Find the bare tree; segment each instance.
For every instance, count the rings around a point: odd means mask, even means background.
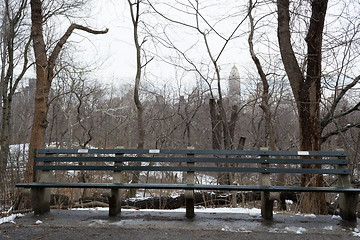
[[[129,3],[130,9],[131,18],[133,25],[133,34],[134,42],[136,50],[136,71],[134,91],[134,100],[137,110],[137,122],[138,140],[137,148],[141,149],[144,148],[145,140],[144,120],[143,119],[144,108],[140,100],[139,91],[143,68],[152,60],[152,58],[144,63],[142,63],[142,51],[143,45],[146,41],[146,37],[140,42],[139,36],[139,32],[140,14],[141,16],[140,8],[142,4],[143,0],[136,0],[133,2],[130,0],[128,0],[128,5]],[[132,182],[137,183],[139,180],[139,176],[137,172],[133,174]],[[131,189],[129,193],[130,198],[136,196],[136,189]]]
[[[43,2],[40,0],[31,0],[31,16],[32,24],[31,33],[33,42],[33,46],[36,62],[36,68],[37,86],[35,96],[35,101],[34,116],[30,140],[29,153],[29,160],[26,168],[25,181],[30,181],[33,170],[33,155],[34,149],[36,149],[44,147],[44,142],[45,132],[48,125],[47,116],[49,108],[48,102],[51,84],[55,74],[54,70],[60,53],[64,45],[72,34],[74,30],[79,30],[94,34],[102,34],[107,33],[108,29],[98,31],[78,24],[72,23],[63,35],[56,43],[54,48],[50,51],[47,50],[49,46],[47,46],[44,40],[43,25],[47,15],[43,15]]]
[[[269,91],[269,82],[266,74],[260,61],[255,52],[254,47],[253,39],[256,26],[252,12],[253,8],[255,8],[256,3],[254,4],[252,0],[249,0],[249,10],[248,14],[250,23],[250,30],[248,40],[250,54],[258,72],[262,85],[261,104],[260,106],[264,113],[265,117],[265,139],[268,135],[268,146],[272,151],[277,149],[275,141],[275,135],[274,128],[272,122],[272,115],[270,103],[269,103],[271,95]]]
[[[292,90],[297,106],[299,118],[300,144],[300,149],[310,151],[319,151],[321,147],[320,122],[320,108],[321,86],[321,67],[322,57],[321,53],[322,43],[322,37],[327,7],[327,0],[314,0],[311,4],[312,8],[310,22],[308,29],[307,35],[305,39],[307,43],[307,63],[306,76],[303,75],[301,67],[298,63],[291,42],[291,36],[289,24],[290,19],[289,0],[277,0],[278,12],[278,37],[280,50],[283,62]],[[306,194],[302,203],[302,211],[319,213],[323,214],[327,212],[325,198],[325,194]],[[302,186],[323,186],[323,176],[316,176],[314,180],[312,175],[302,175],[301,182]],[[301,166],[305,168],[314,167],[305,164]]]
[[[28,69],[33,64],[29,64],[28,57],[30,42],[30,34],[25,30],[26,20],[26,11],[27,1],[24,0],[17,2],[6,0],[3,3],[3,11],[1,31],[1,85],[2,107],[2,115],[0,141],[1,152],[0,157],[0,174],[4,174],[9,156],[9,148],[11,136],[11,126],[12,100],[19,83]]]
[[[133,34],[134,42],[136,50],[136,71],[134,91],[134,100],[137,110],[138,114],[137,118],[138,134],[138,148],[144,148],[145,135],[144,126],[143,116],[144,108],[140,100],[139,94],[139,90],[142,72],[142,70],[152,59],[148,60],[143,65],[142,60],[142,49],[143,45],[146,41],[145,37],[141,42],[139,38],[139,33],[140,13],[141,15],[140,9],[142,0],[137,0],[133,2],[130,0],[128,0],[128,5],[129,3],[130,9],[131,18],[133,25]]]
[[[353,106],[341,113],[337,113],[339,102],[343,100],[346,93],[359,82],[359,77],[352,78],[348,75],[354,75],[354,64],[358,58],[354,50],[358,44],[357,35],[359,24],[357,15],[352,17],[350,12],[343,14],[349,6],[341,1],[333,5],[342,12],[337,16],[333,13],[329,15],[329,25],[325,25],[325,18],[328,6],[328,0],[311,1],[311,15],[306,21],[306,35],[303,39],[306,43],[306,51],[300,64],[291,42],[290,23],[296,15],[291,15],[290,5],[288,0],[279,0],[277,4],[278,10],[278,38],[281,55],[297,106],[299,120],[300,146],[301,150],[321,150],[321,144],[334,135],[345,132],[354,127],[360,126],[356,120],[333,131],[323,131],[331,123],[336,123],[342,117],[349,116],[359,109],[359,103],[355,102]],[[305,195],[301,209],[305,212],[326,213],[326,207],[324,194],[313,196]],[[303,175],[301,179],[302,185],[319,186],[323,185],[323,178],[308,175]],[[329,98],[326,93],[325,87],[334,92],[330,106],[325,104],[327,110],[322,119],[320,104],[323,96],[324,100]],[[335,79],[334,88],[330,89],[333,79]],[[341,28],[336,27],[336,22],[340,22]],[[314,166],[301,165],[306,168]],[[325,67],[321,65],[325,62]]]
[[[238,112],[235,108],[232,108],[234,113],[232,119],[229,120],[224,104],[224,100],[221,83],[220,60],[225,50],[231,41],[238,37],[238,30],[247,18],[247,13],[244,17],[238,24],[236,24],[227,36],[217,29],[218,23],[211,23],[202,12],[204,8],[201,5],[199,1],[188,1],[183,3],[176,3],[180,5],[179,9],[173,6],[167,5],[167,7],[173,8],[184,14],[195,17],[192,23],[183,22],[163,13],[153,4],[149,0],[148,2],[153,10],[157,14],[170,23],[180,26],[195,32],[200,37],[203,48],[207,55],[208,60],[211,67],[212,77],[208,77],[201,73],[201,66],[196,64],[187,54],[186,51],[183,51],[179,48],[166,36],[161,42],[166,42],[167,47],[171,48],[178,52],[181,57],[191,66],[192,70],[197,72],[208,85],[210,89],[211,97],[209,104],[210,106],[210,115],[213,128],[212,135],[213,142],[213,147],[219,148],[219,135],[221,127],[222,137],[221,145],[223,145],[225,149],[230,149],[233,145],[230,131],[236,129],[230,127],[230,125],[235,126]],[[220,47],[216,49],[212,44],[210,38],[211,34],[222,41]],[[212,80],[216,80],[217,96],[217,100],[216,100],[212,90],[211,84]],[[184,8],[184,10],[180,10],[180,6]]]

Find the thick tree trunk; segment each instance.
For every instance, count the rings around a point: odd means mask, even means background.
[[[310,19],[310,23],[306,40],[308,49],[307,56],[307,65],[306,78],[303,76],[291,45],[291,40],[289,24],[290,19],[289,6],[289,0],[278,0],[278,39],[283,63],[297,104],[299,119],[300,145],[300,150],[313,151],[317,151],[321,149],[320,115],[321,73],[321,58],[322,36],[327,6],[327,0],[316,0],[312,1],[312,15]],[[326,214],[326,209],[325,194],[304,194],[302,202],[302,211],[322,214]],[[300,183],[304,186],[323,186],[323,181],[322,177],[310,175],[302,175]],[[302,168],[311,168],[316,166],[303,164]]]
[[[48,96],[50,85],[48,81],[48,76],[49,68],[47,59],[45,42],[43,36],[43,30],[42,25],[43,21],[42,16],[42,2],[39,0],[31,0],[31,14],[32,26],[31,33],[33,41],[33,47],[36,60],[36,72],[37,80],[35,96],[34,109],[34,115],[30,139],[29,150],[29,159],[24,177],[26,182],[32,181],[33,165],[34,157],[33,153],[35,149],[38,149],[44,147],[44,138],[47,125],[47,121],[46,118],[48,110]]]
[[[77,29],[94,34],[102,34],[107,33],[108,29],[102,31],[98,31],[76,24],[71,24],[63,36],[59,39],[51,53],[47,57],[47,49],[43,35],[43,27],[42,4],[42,0],[31,0],[31,18],[32,24],[31,33],[35,58],[36,70],[36,76],[37,78],[36,87],[34,109],[34,115],[30,139],[29,150],[29,157],[24,178],[28,182],[32,180],[34,155],[34,150],[44,147],[45,143],[44,141],[46,129],[48,125],[47,116],[49,105],[48,99],[52,81],[53,79],[56,61],[64,45],[74,30]]]

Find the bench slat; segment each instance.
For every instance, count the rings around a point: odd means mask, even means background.
[[[195,185],[187,184],[141,184],[124,183],[120,184],[108,183],[70,183],[58,182],[54,183],[36,182],[34,183],[20,183],[16,185],[16,187],[31,188],[98,188],[121,188],[150,189],[171,189],[194,190],[210,190],[249,191],[259,191],[282,192],[284,191],[289,192],[335,192],[333,193],[355,192],[359,193],[360,189],[356,188],[348,188],[326,187],[308,187],[286,186],[268,186],[236,185],[203,185],[193,184]]]
[[[277,151],[263,151],[241,150],[188,150],[166,149],[104,149],[39,149],[38,152],[40,154],[173,154],[184,155],[188,154],[203,155],[254,155],[287,156],[321,156],[346,157],[346,153],[341,151]]]
[[[312,159],[272,158],[234,158],[198,157],[188,158],[190,157],[69,157],[66,156],[62,157],[37,157],[36,160],[38,162],[99,162],[191,162],[232,163],[257,163],[280,164],[321,164],[323,165],[348,164],[347,159]]]
[[[267,168],[227,167],[204,167],[198,166],[194,167],[180,166],[85,166],[63,165],[36,165],[35,168],[37,170],[60,170],[64,171],[69,170],[78,170],[101,171],[161,171],[174,171],[185,172],[189,171],[202,172],[238,172],[261,173],[282,173],[305,174],[338,174],[345,175],[349,174],[349,169],[323,169],[319,168],[315,169],[309,168]]]

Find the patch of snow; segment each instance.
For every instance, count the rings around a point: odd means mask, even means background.
[[[89,227],[91,227],[99,225],[104,225],[108,223],[108,221],[106,220],[96,220],[92,221],[89,225]]]
[[[70,210],[83,211],[88,211],[92,212],[103,211],[107,211],[110,209],[107,207],[97,207],[93,208],[73,208]]]
[[[40,220],[37,220],[35,223],[35,224],[39,225],[37,224],[41,224],[44,223]]]
[[[287,204],[292,205],[293,203],[293,201],[291,200],[286,199],[285,202]]]
[[[246,208],[206,208],[202,207],[196,209],[196,212],[201,213],[239,213],[248,214],[253,217],[256,217],[261,216],[261,209],[254,208],[250,209]],[[164,209],[142,209],[139,211],[154,212],[152,211],[161,212],[181,212],[185,213],[187,209],[183,208],[179,208],[177,209],[168,209],[170,210]],[[95,208],[74,208],[70,210],[94,211],[109,211],[108,207],[97,207]],[[140,210],[132,209],[122,209],[122,211],[138,211]]]
[[[109,224],[112,225],[119,226],[123,226],[130,222],[131,222],[135,221],[133,220],[129,219],[131,220],[123,220],[111,223]]]
[[[217,183],[217,179],[211,176],[204,174],[197,174],[196,177],[196,183],[201,184],[215,184]]]
[[[333,226],[326,226],[325,225],[324,230],[327,230],[332,231],[333,230]]]
[[[340,215],[334,215],[330,218],[336,220],[341,220],[342,219]]]
[[[21,217],[25,215],[23,214],[13,214],[7,217],[0,218],[0,225],[4,223],[11,223],[16,224],[14,220],[18,217]]]
[[[261,216],[261,209],[260,209],[253,208],[249,210],[249,215],[253,217],[257,217]]]
[[[303,217],[308,218],[316,218],[316,215],[314,214],[304,214]]]
[[[6,213],[10,213],[13,209],[13,206],[11,206]]]
[[[307,231],[305,228],[301,227],[285,227],[285,230],[288,231],[293,232],[297,234],[302,234],[302,233]]]
[[[236,229],[232,229],[227,226],[224,227],[220,230],[223,231],[230,232],[234,232],[249,233],[253,231],[247,230],[244,228]]]
[[[269,231],[271,233],[278,233],[278,229],[276,228],[270,228]]]
[[[138,197],[134,198],[129,198],[128,201],[130,202],[141,201],[149,199],[151,199],[151,197]]]
[[[173,195],[172,193],[170,197],[172,198],[176,198],[180,196],[181,195],[177,193],[173,193]]]
[[[352,232],[354,237],[360,237],[360,232],[358,228],[354,228],[354,231]]]

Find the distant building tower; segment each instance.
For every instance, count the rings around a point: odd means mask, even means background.
[[[240,89],[240,76],[237,67],[234,65],[231,70],[230,75],[228,81],[228,95],[230,102],[235,104],[240,102],[241,98]]]

